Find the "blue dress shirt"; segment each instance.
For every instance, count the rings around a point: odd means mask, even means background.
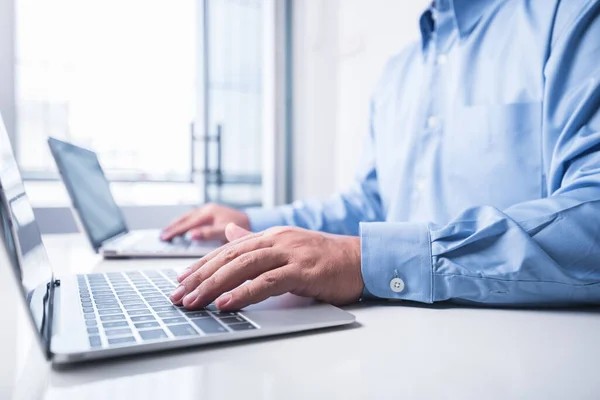
[[[248,210],[252,227],[256,232],[275,225],[293,225],[315,230],[361,237],[362,271],[367,296],[429,303],[448,300],[496,305],[555,305],[600,303],[600,0],[440,0],[419,19],[423,39],[389,60],[371,101],[371,126],[354,186],[326,201],[301,201],[272,210]]]

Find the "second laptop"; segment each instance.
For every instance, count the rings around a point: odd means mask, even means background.
[[[94,152],[54,138],[49,138],[48,142],[53,156],[72,203],[75,218],[87,236],[94,250],[107,258],[140,257],[200,257],[219,247],[222,243],[214,241],[195,241],[182,237],[175,238],[170,242],[160,241],[160,230],[129,230],[121,210],[114,199],[110,190],[110,185]]]

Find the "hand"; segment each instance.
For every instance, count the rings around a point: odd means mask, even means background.
[[[226,241],[225,229],[228,223],[234,223],[247,230],[251,229],[248,216],[244,212],[228,207],[216,204],[208,204],[189,212],[170,224],[161,234],[161,240],[170,240],[174,237],[189,232],[192,239],[199,240],[215,240]]]
[[[180,284],[170,297],[174,304],[182,304],[189,309],[205,307],[216,299],[215,305],[222,311],[237,310],[249,305],[260,302],[268,298],[289,292],[301,296],[313,298],[337,305],[342,305],[356,302],[360,297],[364,287],[361,271],[360,239],[356,237],[334,235],[288,227],[277,227],[253,234],[231,223],[226,230],[226,236],[231,242],[202,258],[178,277]],[[253,281],[243,285],[248,279]]]

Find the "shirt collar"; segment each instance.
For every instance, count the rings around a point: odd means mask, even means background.
[[[461,38],[468,36],[484,14],[498,0],[434,0],[433,5],[440,11],[447,11],[451,12],[454,19]],[[427,47],[425,46],[434,30],[434,22],[432,14],[432,9],[431,7],[422,14],[419,22],[423,43],[423,47]]]

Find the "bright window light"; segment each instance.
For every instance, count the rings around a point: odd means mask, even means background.
[[[178,181],[191,179],[191,150],[190,123],[194,120],[196,111],[197,0],[17,0],[16,64],[17,86],[17,150],[21,170],[44,175],[55,168],[47,147],[45,137],[55,136],[95,150],[109,176],[125,179]]]

